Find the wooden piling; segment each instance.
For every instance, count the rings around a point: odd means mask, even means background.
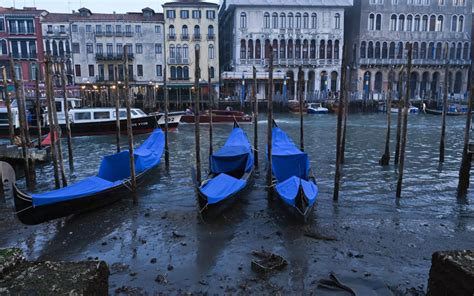
[[[2,75],[3,75],[4,94],[5,96],[5,103],[7,110],[8,115],[9,135],[10,142],[13,146],[14,144],[15,130],[13,122],[13,117],[11,107],[11,103],[10,98],[8,92],[8,84],[6,66],[4,66]]]
[[[26,121],[26,117],[25,102],[20,94],[20,84],[15,74],[13,57],[14,56],[10,55],[10,64],[11,76],[14,83],[16,98],[18,109],[19,118],[20,126],[20,133],[22,152],[24,160],[24,169],[27,188],[32,188],[32,181],[30,177],[30,174],[28,149],[29,143],[27,143],[26,135],[26,131],[25,129],[27,124]],[[21,79],[21,77],[18,78]]]
[[[399,198],[401,197],[402,184],[403,180],[404,167],[405,157],[405,153],[407,138],[408,111],[410,98],[409,99],[410,93],[411,74],[412,60],[412,43],[407,43],[408,51],[407,55],[408,59],[407,66],[407,79],[405,96],[403,102],[404,102],[403,107],[403,118],[401,138],[400,147],[399,158],[398,177],[396,193],[396,197]]]
[[[347,124],[347,120],[349,109],[348,96],[348,92],[344,90],[345,88],[344,86],[341,91],[341,96],[343,96],[342,99],[344,102],[344,108],[343,121],[342,132],[341,149],[340,154],[341,152],[341,164],[344,164],[345,160],[345,150],[346,136]],[[346,70],[346,76],[349,71],[349,67]]]
[[[120,148],[120,135],[121,131],[120,124],[120,114],[119,110],[120,106],[120,94],[118,80],[118,68],[119,67],[115,66],[115,94],[115,103],[116,123],[116,149],[117,153],[119,153],[121,149]]]
[[[342,168],[342,151],[343,119],[345,111],[344,97],[346,74],[347,76],[347,71],[345,63],[345,57],[343,60],[341,78],[341,87],[344,89],[340,92],[341,94],[339,99],[338,112],[337,122],[336,141],[336,166],[334,186],[333,199],[334,201],[338,201],[339,195],[341,174]]]
[[[51,87],[50,88],[51,82],[51,60],[49,56],[45,60],[45,77],[46,99],[47,104],[48,112],[47,110],[49,129],[50,133],[51,145],[50,143],[51,150],[51,154],[53,162],[53,168],[55,184],[55,188],[58,189],[60,188],[59,172],[58,165],[56,146],[55,144],[56,138],[55,128],[54,127],[53,113],[51,110],[56,107],[53,102],[54,98]]]
[[[169,109],[169,96],[167,84],[167,70],[165,66],[164,73],[164,81],[163,85],[164,89],[164,101],[165,99],[164,105],[164,109],[165,129],[165,165],[168,169],[169,167],[169,137],[168,139],[169,133],[168,117]]]
[[[35,85],[35,95],[36,99],[35,104],[36,104],[35,108],[36,116],[37,127],[38,139],[38,148],[41,149],[42,133],[42,120],[41,107],[40,96],[41,96],[39,88],[39,69],[36,70]]]
[[[445,145],[446,123],[446,119],[448,108],[448,94],[449,72],[449,68],[448,53],[447,44],[445,47],[445,68],[444,91],[443,104],[442,121],[441,132],[439,150],[439,162],[442,163],[444,162],[445,150]]]
[[[254,65],[253,68],[253,79],[252,92],[252,96],[254,104],[253,120],[254,124],[254,160],[255,168],[258,169],[258,164],[259,166],[258,159],[258,102],[256,94],[257,81],[256,76],[256,69]]]
[[[268,100],[268,104],[267,109],[268,107],[267,122],[267,156],[268,164],[266,178],[268,190],[270,196],[273,190],[272,185],[272,137],[273,115],[273,48],[270,44],[268,50],[270,54],[269,61],[269,71],[268,73],[269,77]]]
[[[125,96],[126,102],[127,124],[127,130],[129,151],[130,171],[131,189],[133,197],[133,201],[135,204],[137,203],[136,186],[135,163],[134,158],[133,130],[132,128],[131,113],[131,95],[129,89],[129,82],[128,59],[128,47],[126,44],[123,49],[124,66],[125,76]]]
[[[464,141],[462,159],[460,168],[459,173],[459,179],[457,189],[457,198],[464,198],[466,195],[469,187],[472,156],[469,150],[469,144],[471,124],[472,114],[472,101],[474,93],[474,86],[471,86],[468,103],[468,110],[466,118],[466,122],[464,136]],[[469,73],[469,77],[468,81],[472,83],[472,68]]]
[[[201,168],[200,145],[200,129],[199,131],[200,125],[200,90],[199,86],[200,66],[200,51],[199,47],[195,47],[195,71],[194,76],[195,104],[194,116],[195,118],[195,142],[196,164],[196,179],[199,185],[201,183]]]
[[[299,66],[298,75],[298,80],[299,88],[298,86],[299,106],[300,127],[300,150],[304,152],[304,133],[303,118],[304,98],[303,93],[304,77],[304,73],[302,69],[302,66]]]
[[[69,113],[69,104],[67,98],[67,90],[66,88],[67,80],[65,68],[65,63],[61,63],[61,77],[62,81],[64,109],[65,123],[67,140],[68,148],[68,157],[70,172],[74,172],[73,146],[72,140],[72,136],[70,124]]]
[[[400,148],[401,133],[402,119],[402,110],[403,100],[402,102],[403,94],[402,96],[403,81],[402,81],[404,76],[403,71],[404,71],[403,66],[400,72],[399,71],[398,92],[399,96],[398,99],[398,103],[397,124],[396,145],[395,152],[394,165],[398,165]]]
[[[390,153],[389,149],[390,145],[391,123],[391,103],[392,89],[393,73],[392,70],[389,74],[389,80],[387,94],[386,108],[387,116],[387,129],[386,134],[385,149],[384,153],[379,161],[379,164],[383,166],[387,166],[389,164],[390,158]]]
[[[212,87],[210,71],[210,67],[208,67],[208,86],[209,106],[209,155],[210,157],[213,153],[213,113],[212,115],[213,109],[213,102],[211,93],[212,91]]]

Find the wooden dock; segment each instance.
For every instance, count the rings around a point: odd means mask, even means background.
[[[23,160],[22,148],[20,146],[7,144],[2,144],[0,147],[0,160],[6,161],[10,163],[10,164],[14,164],[18,162],[22,162]],[[35,148],[28,148],[28,155],[30,160],[36,162],[49,162],[49,147],[41,149]]]

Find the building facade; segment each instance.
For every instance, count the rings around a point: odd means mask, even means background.
[[[273,49],[274,79],[274,94],[284,96],[284,100],[295,98],[298,80],[298,67],[302,66],[304,73],[304,95],[307,100],[320,98],[337,93],[340,89],[340,78],[342,51],[344,44],[344,10],[352,5],[352,0],[334,1],[315,1],[305,0],[291,3],[280,0],[267,0],[263,2],[229,0],[225,0],[222,4],[219,15],[221,31],[221,84],[223,84],[223,95],[237,98],[242,97],[242,86],[252,79],[252,67],[255,66],[257,71],[257,99],[265,99],[268,92],[268,66],[270,54],[269,49],[271,44]],[[243,90],[248,93],[249,89]]]
[[[400,69],[407,61],[407,44],[412,42],[413,69],[410,79],[411,99],[438,99],[442,97],[444,85],[445,65],[449,66],[448,90],[452,97],[463,98],[466,94],[468,83],[468,71],[471,60],[470,56],[471,40],[472,6],[471,0],[356,0],[347,20],[347,42],[351,50],[350,59],[351,73],[349,82],[352,90],[361,98],[383,95],[388,90],[389,83],[393,83],[392,89],[397,89],[398,75]]]
[[[167,77],[170,88],[178,90],[171,95],[182,96],[191,95],[191,90],[194,84],[194,75],[196,67],[195,53],[195,49],[199,47],[199,52],[200,83],[207,85],[209,75],[214,92],[219,93],[219,36],[218,32],[219,28],[218,17],[218,5],[214,3],[202,2],[198,0],[178,0],[180,1],[168,2],[163,5],[163,11],[165,19],[166,39]]]
[[[85,85],[96,83],[101,84],[113,84],[115,80],[123,81],[125,76],[123,59],[122,61],[124,46],[127,46],[129,66],[128,71],[131,86],[145,86],[161,84],[163,79],[164,56],[163,51],[163,15],[149,8],[143,9],[141,13],[111,14],[96,14],[85,7],[69,16],[69,20],[71,40],[71,56],[76,84]]]

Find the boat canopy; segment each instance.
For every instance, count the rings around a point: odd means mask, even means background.
[[[294,176],[289,178],[283,182],[276,185],[276,189],[284,202],[292,206],[296,206],[295,205],[296,198],[300,189],[300,185],[305,195],[308,199],[309,204],[311,205],[315,202],[318,192],[318,187],[312,182]]]
[[[272,128],[272,171],[278,182],[282,182],[293,176],[295,176],[303,179],[307,179],[309,175],[310,167],[309,157],[308,157],[307,153],[300,151],[287,134],[277,127]]]
[[[217,152],[210,156],[210,171],[213,173],[229,173],[241,169],[245,172],[249,172],[252,169],[254,160],[250,144],[245,133],[242,129],[237,127],[233,129],[226,142]]]
[[[59,189],[44,193],[36,194],[32,194],[33,207],[55,203],[86,196],[98,193],[122,184],[126,179],[130,177],[130,159],[128,150],[122,152],[106,156],[102,160],[97,176],[89,177],[69,186]],[[161,129],[156,129],[145,141],[143,144],[134,151],[135,163],[135,169],[137,175],[159,164],[164,148],[164,135]]]

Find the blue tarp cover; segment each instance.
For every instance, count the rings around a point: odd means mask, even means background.
[[[223,173],[221,173],[212,179],[202,187],[201,186],[200,191],[206,196],[208,200],[208,204],[212,204],[217,203],[242,189],[246,185],[246,181],[238,179]]]
[[[293,176],[297,176],[306,179],[308,178],[310,167],[309,159],[307,154],[299,150],[287,134],[277,127],[272,128],[272,171],[278,182],[282,182]]]
[[[223,147],[210,156],[210,171],[213,173],[222,173],[231,172],[240,168],[245,168],[245,172],[249,172],[253,166],[253,155],[250,144],[244,131],[240,128],[234,128],[232,131]]]
[[[276,189],[279,194],[284,202],[291,206],[295,206],[295,199],[298,193],[300,183],[303,188],[303,190],[309,202],[309,206],[313,205],[316,199],[318,192],[318,187],[312,182],[307,181],[295,176],[293,176],[282,182],[276,185]]]
[[[130,177],[129,151],[124,151],[119,153],[103,157],[97,176],[89,177],[69,186],[56,190],[45,193],[37,194],[32,194],[33,206],[40,206],[82,197],[100,192],[120,184],[126,179]],[[145,141],[143,144],[134,151],[136,175],[159,164],[164,148],[164,135],[161,129],[156,129]]]

